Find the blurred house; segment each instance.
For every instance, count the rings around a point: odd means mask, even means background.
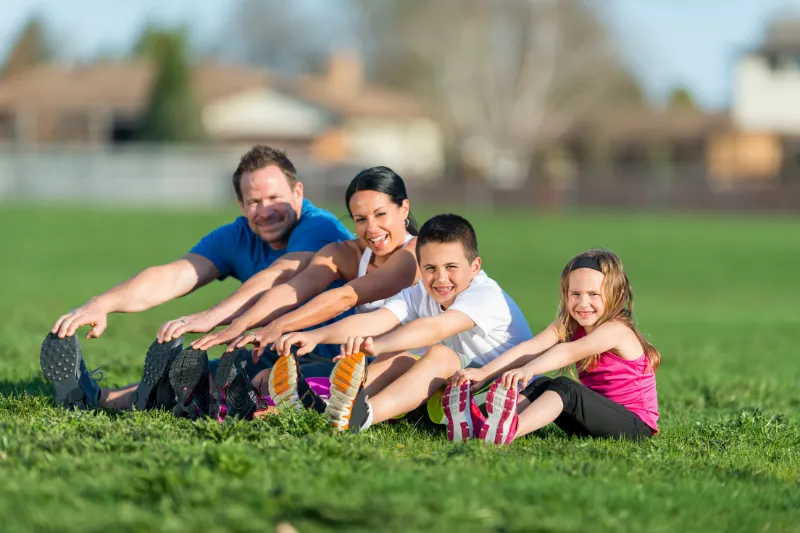
[[[312,154],[326,164],[364,166],[383,164],[419,178],[438,177],[443,167],[443,140],[440,128],[420,102],[406,94],[371,86],[364,81],[357,57],[341,54],[332,56],[326,75],[282,78],[255,67],[218,64],[199,64],[193,70],[193,88],[209,142],[217,146],[244,147],[256,143],[264,143],[287,149],[291,153]],[[100,146],[132,142],[136,139],[155,76],[155,68],[148,61],[71,65],[49,64],[0,80],[0,142],[29,144],[44,143]]]
[[[567,183],[573,180],[600,182],[611,180],[621,182],[642,182],[650,180],[668,182],[679,180],[685,183],[703,183],[708,179],[711,163],[709,148],[714,137],[730,129],[730,120],[726,113],[709,113],[693,108],[656,108],[638,105],[606,110],[596,110],[550,142],[542,142],[534,171],[555,181]],[[547,137],[547,123],[542,134]]]
[[[763,180],[796,173],[800,165],[800,20],[787,19],[776,22],[767,31],[764,41],[758,49],[745,53],[738,61],[735,72],[731,113],[735,130],[715,140],[715,175],[721,180]]]

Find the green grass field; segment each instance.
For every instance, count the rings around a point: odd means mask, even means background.
[[[519,303],[534,330],[543,327],[555,315],[558,276],[567,259],[589,247],[601,244],[622,256],[632,282],[641,329],[660,350],[664,360],[658,376],[662,431],[653,441],[641,443],[570,439],[556,429],[547,429],[499,450],[476,442],[452,446],[442,434],[404,424],[379,426],[362,435],[333,435],[316,414],[286,415],[253,423],[190,422],[154,413],[66,412],[51,407],[51,392],[38,364],[40,342],[58,316],[146,266],[180,257],[204,233],[231,218],[234,212],[160,212],[0,206],[0,314],[0,531],[271,531],[282,521],[304,531],[800,531],[800,351],[800,315],[797,311],[800,220],[785,218],[565,215],[465,213],[477,227],[485,270]],[[103,338],[82,343],[89,368],[104,365],[104,387],[138,381],[146,349],[162,321],[211,305],[237,286],[227,281],[139,315],[113,315]]]

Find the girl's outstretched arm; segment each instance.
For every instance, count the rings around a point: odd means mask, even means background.
[[[523,367],[505,372],[502,377],[502,384],[508,388],[516,387],[519,382],[527,383],[534,376],[566,367],[587,357],[618,348],[621,342],[630,332],[629,328],[621,322],[613,321],[602,324],[585,336],[577,340],[558,344],[532,360]]]
[[[452,377],[453,384],[460,386],[464,381],[482,382],[512,368],[521,367],[555,345],[558,341],[557,327],[554,321],[541,332],[528,341],[523,342],[509,350],[481,368],[475,369],[462,369]]]

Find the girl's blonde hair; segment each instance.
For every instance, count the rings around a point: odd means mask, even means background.
[[[634,332],[642,346],[650,367],[654,372],[661,363],[661,355],[644,337],[638,330],[633,319],[633,295],[630,284],[620,259],[613,252],[600,248],[595,248],[576,256],[563,269],[560,280],[560,299],[556,320],[558,331],[559,342],[567,342],[572,340],[579,326],[568,310],[569,275],[577,261],[589,259],[597,261],[604,276],[601,290],[606,309],[595,325],[596,326],[614,320],[621,321]],[[579,370],[591,369],[600,360],[600,354],[596,354],[582,360],[579,364]]]

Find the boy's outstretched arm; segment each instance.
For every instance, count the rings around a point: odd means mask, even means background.
[[[398,352],[429,347],[447,338],[475,327],[475,322],[463,312],[451,309],[435,317],[427,317],[415,319],[387,334],[374,340],[375,354]],[[362,332],[358,334],[364,336]]]
[[[515,346],[481,368],[471,369],[463,369],[452,376],[452,381],[459,386],[466,381],[481,382],[491,378],[511,369],[521,367],[539,356],[558,343],[558,336],[555,321],[534,337]]]

